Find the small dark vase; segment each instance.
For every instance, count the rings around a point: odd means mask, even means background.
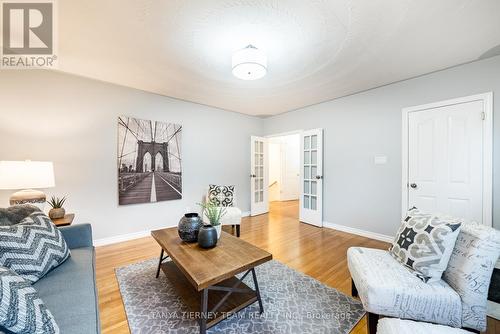
[[[198,238],[198,245],[203,248],[212,248],[216,246],[218,240],[217,236],[217,232],[215,228],[211,225],[203,225],[199,231]]]
[[[198,234],[200,229],[203,225],[202,220],[197,213],[186,213],[180,220],[178,226],[178,233],[181,239],[186,242],[196,242],[198,238]]]

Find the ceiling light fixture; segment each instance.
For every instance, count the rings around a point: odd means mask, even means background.
[[[234,76],[240,79],[245,80],[254,80],[259,79],[265,76],[267,72],[267,58],[264,52],[252,45],[248,45],[248,46],[244,48],[233,53],[232,60],[232,72]]]

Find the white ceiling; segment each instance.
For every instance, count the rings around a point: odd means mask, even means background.
[[[234,0],[77,0],[71,1],[59,1],[59,68],[63,71],[177,98],[253,115],[272,115],[474,60],[500,44],[500,1],[496,0]],[[231,73],[231,56],[233,51],[244,47],[250,43],[266,51],[268,56],[268,75],[262,79],[254,81],[244,81],[234,78]]]

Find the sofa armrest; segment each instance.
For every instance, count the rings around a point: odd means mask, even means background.
[[[78,225],[66,226],[59,228],[62,233],[64,238],[70,249],[77,248],[85,247],[89,247],[93,246],[92,235],[92,229],[90,224],[76,224]]]

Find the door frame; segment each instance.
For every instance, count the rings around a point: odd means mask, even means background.
[[[488,93],[479,94],[436,102],[427,104],[409,107],[402,109],[402,180],[401,187],[402,191],[401,204],[401,215],[403,219],[408,209],[409,187],[408,189],[409,177],[408,153],[409,147],[409,117],[410,113],[470,102],[478,101],[482,101],[484,106],[483,137],[483,215],[483,225],[492,227],[492,221],[493,211],[492,212],[493,174],[493,92],[486,92]]]
[[[289,135],[300,134],[305,131],[303,129],[299,129],[297,130],[289,131],[285,132],[272,134],[264,136],[266,138],[280,137]]]

